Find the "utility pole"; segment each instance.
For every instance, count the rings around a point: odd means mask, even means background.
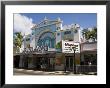
[[[76,65],[75,54],[75,48],[74,50],[74,74],[76,74]]]
[[[76,64],[75,55],[76,47],[74,47],[76,46],[72,47],[74,52],[73,61],[74,64],[73,67],[74,74],[76,74]]]

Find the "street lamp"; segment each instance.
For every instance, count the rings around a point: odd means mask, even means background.
[[[74,74],[76,74],[76,67],[75,56],[76,47],[75,46],[73,47],[72,48],[74,52],[74,56],[73,59],[74,57],[73,61],[74,65],[73,64],[74,69],[73,67],[74,71]]]

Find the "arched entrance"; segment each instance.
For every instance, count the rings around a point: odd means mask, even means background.
[[[45,32],[41,34],[37,43],[38,46],[48,46],[50,48],[55,48],[55,36],[53,32]]]

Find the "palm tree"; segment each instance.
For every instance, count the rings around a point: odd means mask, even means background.
[[[82,32],[83,37],[87,40],[92,39],[94,41],[98,40],[97,39],[97,28],[95,26],[91,31],[87,29],[84,29]]]
[[[82,34],[84,39],[85,38],[87,41],[89,38],[89,30],[87,29],[83,29]]]
[[[14,42],[13,40],[14,45],[18,51],[19,53],[19,49],[20,49],[22,45],[23,37],[21,33],[22,32],[17,32],[15,33],[14,34],[14,38],[13,36]]]
[[[95,41],[97,40],[97,28],[95,26],[92,31],[91,30],[89,35],[92,40]]]
[[[95,27],[93,29],[94,33],[94,37],[96,41],[97,39],[97,28]]]

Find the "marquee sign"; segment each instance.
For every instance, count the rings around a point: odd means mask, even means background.
[[[41,52],[48,51],[48,46],[36,46],[36,48],[35,49],[31,48],[25,48],[23,52],[23,53],[28,54],[34,52],[43,53]]]
[[[75,49],[75,53],[80,53],[80,44],[78,43],[74,43],[74,41],[66,41],[62,40],[62,52],[65,53],[74,53],[74,47]]]

